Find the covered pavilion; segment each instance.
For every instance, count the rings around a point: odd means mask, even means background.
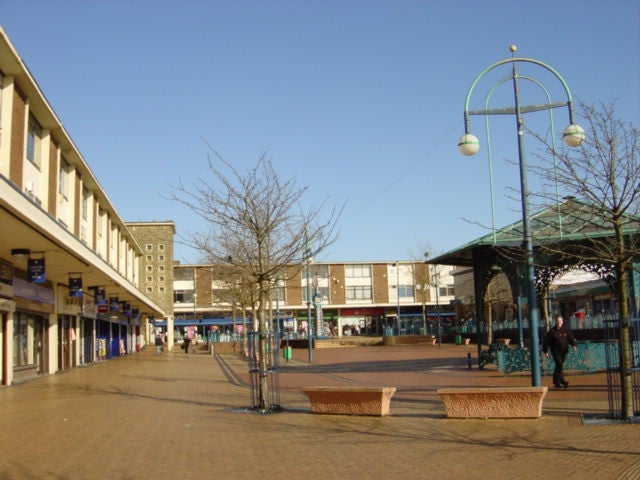
[[[617,243],[612,225],[608,222],[609,218],[588,203],[569,197],[562,202],[531,215],[530,226],[534,247],[535,283],[538,302],[547,295],[550,284],[568,271],[578,269],[594,273],[614,290],[617,281],[614,264],[594,255],[594,246],[600,250],[607,244],[612,250]],[[429,264],[436,264],[472,267],[475,303],[475,315],[478,326],[484,320],[487,289],[494,278],[501,273],[505,274],[515,298],[514,304],[521,306],[521,298],[526,299],[526,276],[523,222],[519,220],[453,250],[428,260]],[[628,292],[631,303],[629,311],[637,317],[640,301],[640,259],[635,257],[629,270]],[[626,215],[623,219],[623,234],[625,244],[630,252],[640,251],[640,217]],[[482,335],[478,327],[478,354],[480,355]],[[523,318],[519,311],[519,319]]]

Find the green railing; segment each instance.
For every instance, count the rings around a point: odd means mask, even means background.
[[[606,362],[605,345],[601,342],[578,342],[577,351],[570,349],[563,368],[568,371],[577,371],[585,373],[592,373],[606,370],[607,367]],[[496,363],[498,370],[506,374],[514,372],[530,371],[531,367],[531,361],[529,349],[517,346],[513,348],[504,348],[498,349],[495,353]],[[541,361],[541,368],[544,373],[552,374],[555,366],[553,359],[542,356]]]

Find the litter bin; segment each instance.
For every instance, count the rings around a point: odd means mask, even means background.
[[[284,359],[287,360],[291,359],[292,357],[292,347],[290,346],[286,346],[282,348],[282,354]]]
[[[455,337],[455,341],[456,345],[461,345],[462,343],[462,339],[461,335],[456,335]]]

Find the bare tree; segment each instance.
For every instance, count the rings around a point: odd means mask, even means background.
[[[255,306],[258,319],[260,372],[266,372],[266,339],[267,321],[266,309],[268,305],[271,285],[274,280],[287,280],[287,274],[299,272],[287,267],[298,265],[302,268],[305,262],[325,249],[337,239],[336,225],[340,212],[332,209],[325,219],[321,219],[321,209],[313,206],[304,211],[301,201],[306,188],[297,188],[294,179],[283,181],[275,171],[270,160],[263,153],[254,167],[241,172],[212,149],[213,157],[208,159],[208,171],[211,178],[200,178],[195,189],[185,187],[180,180],[169,198],[187,206],[204,220],[208,228],[208,232],[191,234],[185,243],[197,250],[211,263],[228,265],[244,279],[252,282],[258,291]],[[259,409],[269,408],[266,373],[259,383]]]
[[[631,366],[631,354],[629,340],[629,298],[628,291],[629,273],[634,261],[640,257],[640,156],[639,129],[615,117],[615,103],[601,104],[594,106],[581,104],[581,113],[586,122],[586,141],[578,148],[555,149],[545,139],[538,137],[544,143],[544,153],[538,156],[546,163],[538,171],[550,191],[561,189],[564,194],[576,197],[576,215],[583,223],[578,233],[582,233],[580,248],[571,249],[562,244],[541,246],[578,264],[590,263],[600,264],[610,268],[618,300],[621,325],[622,372],[627,372],[623,378],[624,404],[624,416],[633,417]],[[612,235],[594,236],[592,232],[610,230]],[[585,204],[591,208],[592,216],[585,216]],[[546,197],[555,199],[555,193]]]

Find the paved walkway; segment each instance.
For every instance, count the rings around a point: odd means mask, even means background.
[[[530,420],[446,419],[435,389],[446,386],[530,385],[529,375],[504,376],[495,370],[467,369],[467,352],[475,352],[474,346],[441,346],[355,347],[316,350],[310,366],[307,350],[295,350],[293,360],[282,364],[280,376],[282,413],[265,415],[247,412],[250,401],[246,364],[236,355],[185,354],[179,349],[156,356],[153,347],[134,355],[0,389],[0,478],[4,480],[31,479],[45,480],[198,478],[235,479],[334,479],[511,478],[640,479],[640,424],[582,424],[581,414],[605,414],[608,409],[605,379],[602,374],[570,376],[570,389],[550,391],[545,399],[543,418]],[[313,415],[300,386],[337,384],[393,385],[399,389],[391,402],[391,417],[352,417]]]

